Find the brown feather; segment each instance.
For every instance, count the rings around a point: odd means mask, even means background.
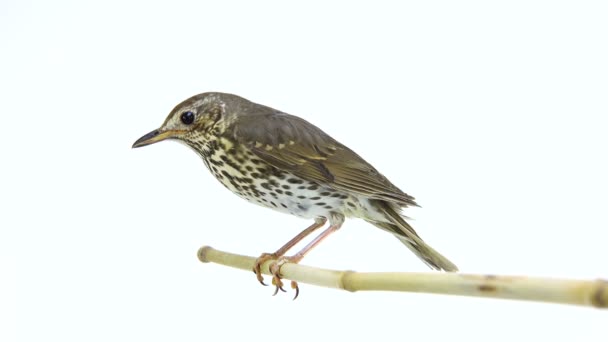
[[[389,201],[404,207],[417,205],[413,198],[399,189],[373,167],[357,154],[331,137],[316,126],[298,117],[277,111],[265,106],[265,110],[256,115],[244,115],[239,118],[227,133],[232,135],[233,139],[248,146],[256,156],[277,168],[291,172],[297,176],[335,189],[367,196],[371,198]]]
[[[378,227],[392,233],[417,256],[431,268],[437,270],[442,270],[450,272],[454,272],[458,271],[457,266],[423,241],[415,231],[404,219],[398,212],[398,208],[391,204],[383,201],[375,201],[374,204],[377,208],[384,212],[387,217],[393,222],[391,223],[380,222],[367,220],[369,222]]]

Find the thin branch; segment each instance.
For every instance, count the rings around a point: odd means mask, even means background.
[[[453,273],[404,273],[376,272],[362,273],[350,271],[339,271],[316,268],[297,264],[286,263],[281,268],[281,274],[287,279],[314,285],[351,291],[395,291],[429,293],[494,298],[522,300],[608,308],[608,281],[600,279],[590,281],[516,276],[480,275]],[[198,257],[201,262],[210,262],[244,270],[251,271],[257,258],[220,251],[207,246],[199,248]],[[273,261],[267,261],[262,268],[263,274],[269,274],[268,266]]]

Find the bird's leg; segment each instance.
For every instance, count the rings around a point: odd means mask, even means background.
[[[291,248],[303,239],[314,231],[321,227],[328,221],[325,217],[315,219],[315,223],[310,226],[301,232],[293,238],[283,246],[273,253],[262,253],[260,257],[256,259],[254,265],[253,270],[256,275],[258,280],[262,285],[266,285],[263,280],[263,277],[261,273],[261,267],[266,261],[277,258],[282,256]]]
[[[278,290],[285,291],[282,287],[281,275],[280,274],[280,269],[282,265],[288,262],[293,263],[297,263],[302,260],[305,255],[327,237],[340,228],[343,223],[343,217],[340,221],[332,224],[324,231],[308,244],[297,253],[292,256],[281,256],[277,261],[272,263],[269,268],[273,278],[272,282],[276,287],[274,295],[278,294]],[[296,293],[293,299],[295,300],[299,294],[299,288],[297,282],[291,280],[291,288],[295,289]]]

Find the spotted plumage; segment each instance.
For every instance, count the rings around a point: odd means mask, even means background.
[[[164,139],[174,139],[187,145],[199,154],[210,171],[225,187],[247,201],[270,209],[316,221],[309,231],[317,229],[328,220],[331,227],[299,253],[300,257],[289,259],[297,262],[306,252],[327,235],[340,227],[347,216],[364,219],[377,227],[394,235],[427,264],[436,270],[457,271],[456,266],[425,243],[399,213],[402,208],[417,205],[413,197],[402,191],[356,153],[337,141],[317,127],[301,118],[247,100],[236,95],[221,93],[204,93],[189,98],[175,107],[160,128],[142,137],[135,143],[134,147],[144,146]],[[271,256],[281,257],[292,244],[295,239]],[[275,274],[275,281],[280,282],[279,276]]]

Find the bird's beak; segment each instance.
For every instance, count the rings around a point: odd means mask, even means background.
[[[179,131],[170,130],[162,131],[158,129],[153,131],[146,134],[137,140],[132,146],[132,148],[136,148],[146,146],[175,136]]]

